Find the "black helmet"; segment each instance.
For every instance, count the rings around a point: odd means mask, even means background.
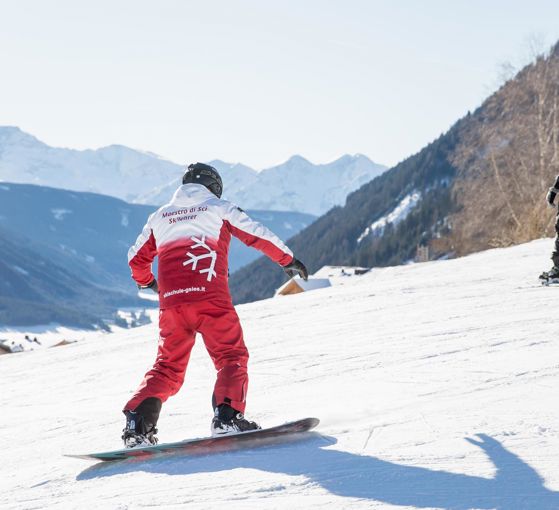
[[[206,164],[197,162],[189,165],[186,172],[183,177],[182,182],[183,184],[192,183],[202,184],[209,190],[219,198],[221,197],[223,189],[223,185],[221,177],[215,168]]]

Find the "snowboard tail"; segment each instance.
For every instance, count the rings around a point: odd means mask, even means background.
[[[556,272],[553,269],[549,271],[545,271],[539,276],[539,280],[541,284],[545,286],[549,286],[553,285],[554,286],[559,285],[559,278]]]
[[[78,455],[69,454],[64,456],[89,460],[112,461],[134,458],[145,458],[172,453],[179,453],[183,455],[200,455],[253,447],[264,446],[288,440],[290,436],[312,430],[320,423],[318,418],[306,418],[300,420],[289,422],[279,426],[220,436],[186,440],[172,443],[164,443],[145,447],[121,449],[112,451]]]
[[[544,278],[540,277],[539,279],[541,284],[545,286],[558,286],[559,284],[559,278]]]

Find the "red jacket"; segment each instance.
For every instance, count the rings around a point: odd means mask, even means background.
[[[153,281],[152,262],[158,255],[158,282],[161,309],[193,301],[230,298],[228,283],[228,251],[232,234],[247,245],[257,249],[282,266],[289,264],[293,259],[293,253],[279,238],[263,225],[253,220],[238,207],[230,202],[218,198],[201,184],[187,184],[179,187],[170,202],[151,215],[134,245],[128,251],[128,259],[134,280],[141,285],[147,285]]]

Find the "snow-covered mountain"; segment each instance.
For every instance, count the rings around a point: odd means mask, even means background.
[[[160,205],[169,200],[178,185],[184,171],[182,166],[164,159],[152,153],[143,152],[119,145],[114,145],[94,150],[77,150],[51,147],[16,127],[0,127],[0,181],[35,184],[78,191],[86,191],[109,195],[133,203]],[[362,155],[346,155],[331,163],[323,165],[315,165],[299,156],[294,156],[285,163],[259,172],[239,163],[232,164],[217,160],[211,162],[222,174],[225,189],[224,196],[246,209],[293,211],[319,215],[336,205],[342,205],[347,195],[384,171],[386,167],[374,163]]]
[[[559,335],[553,317],[559,289],[538,286],[536,280],[538,272],[549,265],[550,238],[515,247],[485,252],[460,259],[378,269],[335,286],[303,294],[266,300],[238,307],[251,355],[248,415],[266,426],[309,415],[322,419],[316,433],[297,443],[190,458],[178,456],[105,465],[67,458],[61,455],[118,448],[124,418],[120,411],[155,356],[157,328],[154,324],[65,346],[0,357],[2,433],[7,442],[0,465],[0,507],[4,509],[75,508],[206,508],[273,509],[285,508],[551,510],[559,509],[559,416],[557,406]],[[200,340],[194,349],[183,390],[164,405],[158,429],[162,442],[207,435],[211,417],[210,397],[213,385],[213,366]]]
[[[347,196],[385,171],[386,167],[374,163],[364,155],[346,155],[330,163],[315,165],[300,156],[294,156],[285,163],[262,171],[259,175],[259,179],[250,186],[238,192],[236,198],[239,203],[247,203],[250,208],[258,209],[291,210],[302,211],[318,215],[323,214],[336,205],[344,205]]]
[[[0,127],[0,180],[9,182],[33,184],[78,191],[88,191],[116,197],[130,202],[140,194],[169,181],[181,171],[181,167],[156,155],[139,151],[118,145],[113,145],[95,150],[78,150],[50,147],[33,136],[22,131],[16,127]]]
[[[298,211],[316,215],[323,214],[336,205],[343,205],[348,194],[370,181],[385,171],[386,167],[374,163],[364,155],[358,154],[344,156],[330,163],[316,165],[300,156],[293,156],[285,163],[257,172],[241,164],[232,165],[219,160],[209,162],[217,168],[224,180],[224,197],[246,208],[263,210]],[[179,182],[178,178],[166,185],[138,198],[136,202],[162,204],[171,195]]]
[[[219,160],[214,160],[209,163],[219,171],[224,183],[224,193],[223,197],[238,203],[235,199],[240,192],[258,180],[258,172],[250,167],[238,163],[234,164],[227,163]],[[166,182],[162,185],[153,189],[149,189],[143,194],[137,197],[134,201],[141,204],[150,204],[161,205],[167,202],[181,183],[183,173],[182,169],[173,180]],[[247,204],[243,204],[243,208],[248,208]]]

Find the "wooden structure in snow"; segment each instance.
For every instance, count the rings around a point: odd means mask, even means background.
[[[0,354],[4,354],[15,353],[24,351],[23,345],[20,342],[19,344],[12,340],[4,340],[0,339]]]
[[[350,266],[324,266],[305,281],[299,277],[290,279],[290,280],[276,290],[275,296],[281,296],[294,294],[329,287],[333,285],[342,285],[346,282],[348,278],[361,275],[368,272],[370,268]]]
[[[297,277],[298,278],[292,278],[278,289],[275,294],[277,296],[282,296],[296,294],[306,291],[332,286],[328,278],[314,278],[310,277],[307,281]]]

